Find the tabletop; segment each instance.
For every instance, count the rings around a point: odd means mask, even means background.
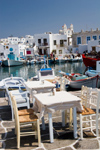
[[[35,98],[35,102],[33,106],[33,108],[37,113],[37,111],[40,112],[40,117],[41,117],[45,114],[43,113],[52,112],[53,112],[57,110],[64,110],[64,109],[76,107],[79,111],[82,111],[82,107],[81,100],[80,98],[66,91],[61,91],[59,92],[55,92],[55,95],[51,95],[51,93],[49,93],[35,94],[33,97]]]
[[[55,88],[57,86],[54,84],[49,82],[49,81],[44,80],[42,81],[30,81],[24,82],[25,86],[30,89],[34,89],[32,90],[37,89],[50,88]]]

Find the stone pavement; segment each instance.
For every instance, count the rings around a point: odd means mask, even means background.
[[[59,150],[99,150],[100,148],[100,144],[99,139],[94,136],[91,132],[85,132],[84,134],[84,138],[83,140],[79,140],[80,136],[78,132],[78,140],[77,138],[76,141],[73,137],[73,131],[68,129],[70,128],[69,127],[67,123],[65,127],[62,127],[61,120],[61,113],[62,112],[58,111],[53,114],[53,118],[54,136],[54,143],[51,144],[49,140],[49,135],[48,122],[48,118],[46,114],[45,117],[46,129],[44,132],[41,128],[41,147],[37,147],[37,140],[35,140],[34,136],[21,137],[21,145],[20,150]],[[0,98],[0,148],[9,150],[12,149],[12,150],[16,149],[17,144],[16,141],[15,128],[14,120],[13,122],[11,119],[11,112],[6,99],[4,98]],[[78,94],[79,96],[79,92],[75,92],[76,96]],[[41,127],[41,125],[39,126]]]

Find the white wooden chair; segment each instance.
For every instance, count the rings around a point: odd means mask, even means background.
[[[89,103],[90,107],[87,107],[83,105],[83,111],[80,113],[78,113],[80,117],[80,136],[82,140],[83,138],[83,131],[85,130],[89,130],[93,132],[94,129],[96,129],[96,135],[98,138],[98,128],[99,124],[98,123],[100,119],[99,120],[99,115],[100,99],[100,91],[97,89],[91,89],[90,95],[90,99]]]
[[[13,112],[13,110],[11,98],[9,94],[10,91],[12,92],[12,96],[13,94],[16,98],[17,106],[18,108],[23,107],[25,107],[30,108],[30,104],[29,97],[28,98],[29,93],[30,92],[21,90],[22,83],[20,80],[20,82],[17,80],[13,80],[6,78],[8,79],[4,81],[5,88],[6,90],[6,94],[8,98],[8,103],[11,107],[12,117],[12,121],[14,119]],[[15,88],[18,88],[16,90],[12,90]],[[9,89],[10,87],[10,90]]]
[[[14,111],[15,121],[15,132],[17,136],[17,148],[20,148],[20,137],[23,136],[35,135],[35,138],[39,137],[38,138],[38,146],[42,146],[41,145],[40,130],[39,121],[38,117],[33,113],[31,109],[26,110],[28,109],[18,111],[17,107],[16,100],[15,96],[12,96],[10,93],[11,98]],[[28,125],[28,124],[32,124],[31,129],[31,131],[28,130],[30,129]],[[35,131],[33,130],[34,128],[35,126]]]
[[[82,101],[81,100],[82,104],[83,105],[87,107],[89,107],[90,103],[90,95],[92,88],[88,87],[83,85],[81,89],[81,96],[80,97]]]

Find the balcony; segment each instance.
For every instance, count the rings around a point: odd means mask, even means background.
[[[67,44],[57,44],[56,47],[59,48],[67,48],[68,47]]]
[[[44,48],[49,48],[49,47],[48,43],[38,43],[38,47],[43,49]]]

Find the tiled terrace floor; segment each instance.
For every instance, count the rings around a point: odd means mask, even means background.
[[[62,112],[58,111],[53,114],[53,118],[54,136],[54,143],[51,144],[49,140],[49,134],[48,123],[48,119],[47,114],[45,117],[46,129],[44,132],[41,127],[41,147],[37,147],[37,140],[35,140],[34,136],[21,137],[21,145],[20,150],[30,150],[34,149],[41,150],[93,150],[100,149],[100,146],[99,139],[98,139],[90,132],[85,132],[83,141],[79,139],[79,133],[78,135],[78,139],[75,140],[73,137],[73,131],[69,130],[68,125],[67,123],[65,127],[62,127],[61,120],[61,113]],[[7,102],[8,101],[4,98],[0,98],[0,137],[0,148],[9,150],[12,149],[16,149],[17,144],[16,141],[16,137],[14,133],[15,129],[14,130],[15,125],[13,121],[11,119],[11,114],[10,107],[8,107]],[[79,92],[74,93],[79,96],[80,92]]]

